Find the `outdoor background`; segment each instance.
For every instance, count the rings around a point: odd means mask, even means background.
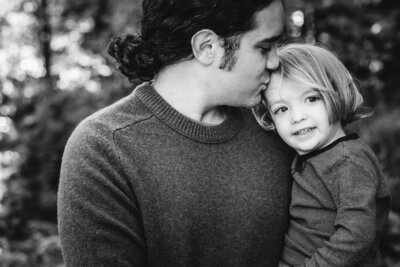
[[[8,267],[13,266],[63,266],[56,223],[56,197],[62,153],[67,139],[78,122],[95,111],[130,93],[134,87],[114,70],[114,63],[106,53],[106,45],[112,36],[135,32],[139,28],[140,0],[0,0],[0,266]],[[373,116],[360,122],[354,127],[373,149],[379,159],[393,196],[392,210],[383,237],[381,247],[384,266],[400,266],[400,78],[400,0],[326,0],[316,1],[286,0],[286,42],[296,41],[318,43],[334,51],[358,80],[367,104],[376,111]]]

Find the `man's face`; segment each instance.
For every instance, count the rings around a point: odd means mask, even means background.
[[[217,82],[216,86],[218,91],[219,104],[224,105],[233,106],[252,107],[258,104],[261,100],[260,92],[266,88],[270,78],[270,72],[276,69],[279,65],[276,48],[276,44],[282,34],[284,22],[283,21],[284,16],[281,1],[275,0],[267,7],[256,13],[255,18],[255,27],[241,36],[239,49],[235,53],[236,61],[231,70],[221,69],[218,70],[215,77]]]

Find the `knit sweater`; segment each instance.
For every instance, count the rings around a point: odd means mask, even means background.
[[[370,148],[357,135],[353,134],[339,139],[321,150],[297,157],[293,164],[293,175],[292,200],[290,208],[291,219],[289,229],[285,238],[285,244],[282,258],[283,262],[291,266],[339,266],[367,266],[374,267],[378,266],[379,256],[378,249],[380,237],[389,212],[390,204],[390,195],[377,159]]]
[[[227,119],[218,126],[206,126],[187,118],[176,111],[148,84],[140,85],[131,95],[92,115],[79,124],[69,139],[64,152],[59,185],[58,204],[59,231],[66,266],[277,266],[281,255],[284,235],[288,226],[291,182],[290,167],[294,154],[275,134],[263,131],[257,124],[249,110],[227,107]]]

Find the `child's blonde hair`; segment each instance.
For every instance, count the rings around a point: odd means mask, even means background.
[[[363,98],[358,89],[350,73],[337,57],[327,50],[318,46],[309,44],[289,44],[278,48],[278,54],[280,61],[280,66],[279,71],[281,75],[281,79],[288,79],[311,87],[320,93],[327,108],[329,116],[329,122],[332,124],[340,121],[344,126],[362,117],[366,117],[361,106],[363,102]],[[275,129],[268,106],[268,100],[266,99],[252,110],[258,122],[264,129],[271,130]]]

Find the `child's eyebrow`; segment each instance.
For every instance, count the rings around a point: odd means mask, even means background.
[[[268,101],[268,107],[271,108],[273,106],[282,102],[282,99],[278,99],[280,100],[272,101]]]
[[[305,96],[309,94],[317,94],[320,92],[314,89],[310,89],[302,93],[302,96]]]

